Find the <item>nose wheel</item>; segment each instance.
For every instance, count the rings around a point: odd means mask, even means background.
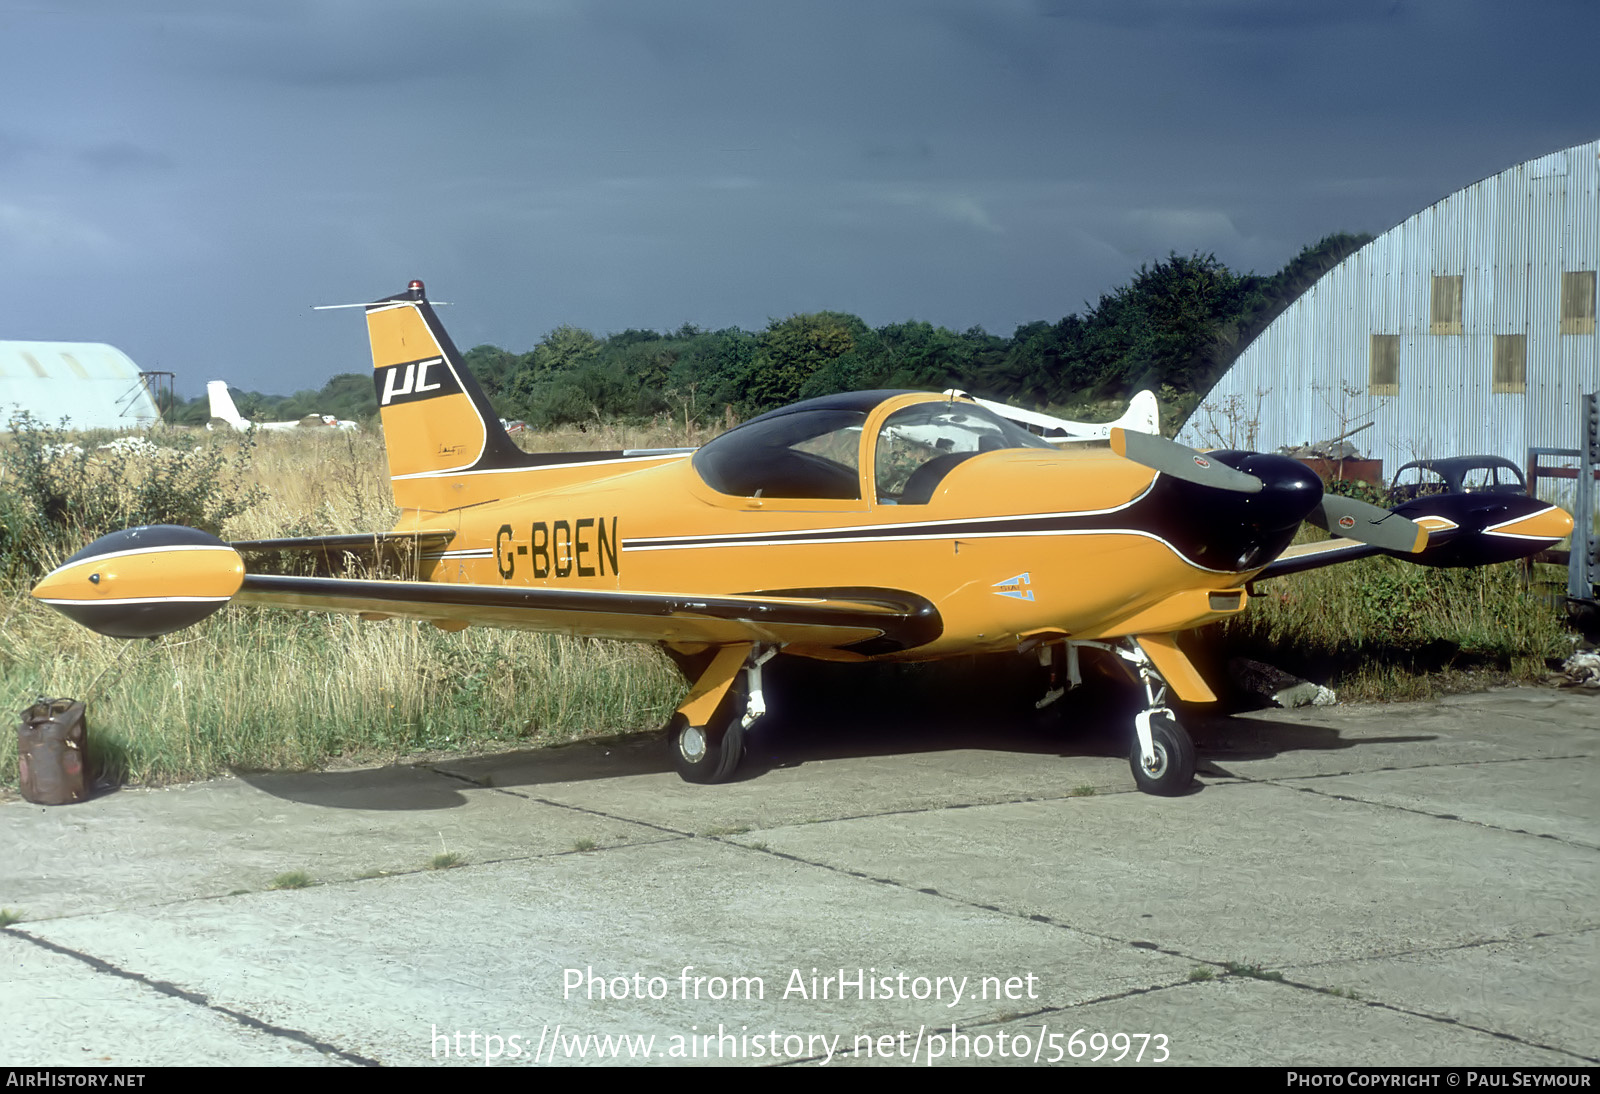
[[[1130,756],[1130,765],[1135,782],[1141,791],[1158,796],[1177,796],[1188,791],[1193,781],[1196,763],[1195,751],[1191,738],[1167,709],[1142,711],[1136,718],[1136,733]]]
[[[1147,707],[1134,718],[1134,739],[1129,758],[1131,770],[1137,786],[1143,792],[1159,796],[1177,796],[1187,793],[1193,784],[1196,765],[1196,752],[1191,738],[1166,705],[1167,686],[1137,640],[1130,639],[1119,645],[1085,641],[1067,644],[1103,649],[1119,657],[1135,672],[1145,691]]]

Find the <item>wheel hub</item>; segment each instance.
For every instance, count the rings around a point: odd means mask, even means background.
[[[678,739],[679,749],[686,760],[695,764],[705,757],[707,750],[707,741],[702,727],[688,726],[681,731]]]
[[[1153,778],[1160,778],[1167,768],[1167,754],[1165,748],[1158,742],[1153,745],[1154,758],[1152,762],[1146,763],[1141,761],[1141,765],[1146,773]]]

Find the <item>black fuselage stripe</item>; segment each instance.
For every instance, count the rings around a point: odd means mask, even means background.
[[[1097,514],[1056,514],[1005,519],[949,520],[915,524],[904,524],[704,536],[640,538],[623,539],[623,548],[630,550],[686,549],[743,546],[793,545],[934,539],[985,538],[1093,533],[1134,535],[1158,540],[1179,550],[1157,532],[1128,521],[1126,511]]]
[[[1190,566],[1218,574],[1243,574],[1259,569],[1288,545],[1299,522],[1278,530],[1255,527],[1243,496],[1197,486],[1159,475],[1137,497],[1122,505],[1084,512],[1034,514],[1011,517],[957,519],[762,533],[623,539],[624,550],[690,549],[742,545],[796,545],[901,540],[986,538],[1097,534],[1135,536],[1160,542]]]
[[[622,540],[624,547],[631,549],[657,549],[732,546],[743,544],[822,543],[874,539],[888,540],[1043,534],[1065,532],[1097,531],[1155,536],[1150,530],[1127,526],[1127,522],[1102,522],[1070,516],[1035,517],[995,521],[959,521],[935,522],[924,525],[865,526],[838,529],[764,533],[740,533],[724,536],[699,536],[679,538],[643,538]]]
[[[1155,485],[1153,480],[1139,495],[1125,503],[1099,510],[980,518],[948,519],[920,522],[914,521],[831,529],[806,529],[765,533],[747,533],[678,537],[642,537],[623,540],[623,547],[633,549],[657,549],[736,545],[740,543],[812,543],[873,539],[959,538],[963,536],[1035,534],[1060,531],[1101,530],[1138,534],[1157,534],[1144,529],[1128,526],[1125,515],[1139,506]]]

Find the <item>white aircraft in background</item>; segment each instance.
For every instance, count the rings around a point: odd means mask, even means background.
[[[1051,444],[1094,441],[1109,441],[1113,428],[1160,436],[1159,408],[1155,395],[1149,390],[1141,391],[1132,397],[1127,411],[1115,421],[1101,424],[1080,423],[1029,410],[970,396],[956,389],[948,389],[943,394],[954,397],[966,397],[1037,434]]]
[[[309,415],[301,420],[273,422],[251,422],[239,413],[232,399],[226,381],[214,380],[207,383],[207,389],[212,421],[221,420],[239,432],[246,432],[252,428],[273,431],[281,431],[302,428],[336,428],[342,430],[359,430],[359,423],[351,420],[342,420],[330,415]]]

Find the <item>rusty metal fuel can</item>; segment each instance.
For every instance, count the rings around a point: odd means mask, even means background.
[[[22,722],[17,726],[20,792],[25,799],[38,804],[55,805],[81,801],[88,797],[88,778],[87,733],[84,702],[62,698],[49,700],[42,699],[22,712]]]

